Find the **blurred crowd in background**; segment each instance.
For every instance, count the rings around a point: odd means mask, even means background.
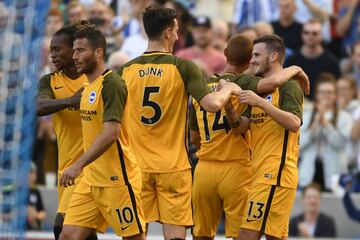
[[[287,48],[284,66],[297,65],[303,68],[308,75],[311,83],[311,93],[306,99],[304,110],[303,124],[301,128],[299,170],[299,190],[315,182],[321,186],[321,191],[336,192],[342,184],[348,190],[360,192],[360,104],[359,100],[360,78],[360,0],[62,0],[53,0],[48,14],[42,51],[42,75],[54,71],[49,52],[50,41],[53,34],[63,26],[85,19],[91,22],[107,37],[107,67],[116,70],[128,61],[142,54],[147,46],[147,38],[142,26],[141,15],[145,8],[152,5],[176,9],[179,23],[179,38],[174,47],[174,55],[194,61],[200,68],[206,77],[222,71],[226,61],[223,51],[230,36],[239,33],[244,34],[252,39],[269,34],[276,34],[282,37]],[[56,137],[52,129],[51,117],[43,117],[38,119],[38,127],[33,161],[37,168],[37,183],[55,186],[56,180]],[[0,14],[7,15],[0,9]]]

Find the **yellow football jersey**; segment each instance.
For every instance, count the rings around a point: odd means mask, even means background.
[[[106,187],[128,184],[129,180],[140,174],[140,169],[133,154],[130,149],[127,130],[129,122],[127,118],[129,117],[127,100],[127,90],[124,81],[115,73],[110,70],[107,70],[95,80],[86,86],[81,97],[80,113],[82,121],[83,141],[85,152],[92,145],[97,137],[103,131],[103,123],[109,121],[116,121],[121,122],[121,128],[119,140],[112,144],[110,148],[93,162],[84,168],[84,174],[83,179],[89,186]]]
[[[67,108],[52,114],[52,119],[55,133],[57,137],[58,151],[58,173],[61,174],[65,168],[69,167],[73,163],[83,154],[83,149],[82,134],[80,114],[79,113],[79,108],[69,107]],[[43,95],[49,96],[50,98],[57,99],[67,98],[73,96],[79,89],[83,87],[87,79],[85,75],[81,75],[78,79],[74,80],[69,79],[63,72],[55,72],[54,73],[48,74],[42,77],[39,84],[39,91],[38,96]]]
[[[131,144],[137,159],[143,172],[161,173],[182,171],[190,168],[187,147],[187,115],[189,92],[198,102],[207,94],[211,92],[202,76],[201,72],[192,62],[180,59],[169,53],[159,52],[148,52],[134,59],[122,67],[118,72],[126,82],[130,101],[129,105],[130,109],[131,127]]]
[[[197,154],[199,160],[216,161],[240,161],[246,164],[250,164],[250,159],[249,132],[240,136],[232,132],[226,117],[225,109],[222,109],[216,113],[210,113],[201,108],[201,107],[197,101],[193,99],[193,107],[190,111],[190,118],[189,125],[190,129],[200,131],[201,143],[201,147]],[[248,75],[241,75],[237,76],[233,74],[226,74],[222,76],[215,75],[208,80],[208,86],[214,91],[216,90],[216,86],[220,79],[226,79],[237,83],[244,89],[249,89],[255,91],[259,78]],[[235,111],[239,114],[250,118],[250,111],[246,111],[249,107],[245,104],[240,104],[236,97],[232,95],[231,100]]]
[[[251,156],[254,179],[254,183],[261,183],[291,188],[296,188],[298,180],[298,171],[297,167],[299,148],[299,141],[300,129],[296,132],[292,132],[282,127],[277,123],[260,108],[253,106],[251,114],[251,122],[250,126],[251,134]],[[303,93],[299,85],[295,80],[291,80],[279,88],[275,89],[272,93],[265,95],[265,99],[276,107],[296,115],[302,120],[303,102]]]

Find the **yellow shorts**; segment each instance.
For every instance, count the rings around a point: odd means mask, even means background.
[[[84,181],[80,181],[77,186],[73,194],[65,216],[64,225],[72,225],[101,230],[103,225],[107,224],[111,226],[116,234],[123,237],[129,237],[144,232],[145,228],[145,223],[139,189],[128,185],[112,187],[95,187],[87,185]]]
[[[200,160],[195,169],[193,189],[193,202],[194,220],[193,235],[197,237],[206,237],[211,238],[215,236],[223,211],[225,214],[225,237],[239,237],[239,233],[244,210],[251,182],[251,165],[247,166],[238,162],[228,162],[206,161]]]
[[[142,199],[147,223],[156,221],[163,223],[189,227],[193,225],[192,215],[191,200],[192,178],[190,169],[179,172],[167,173],[143,173],[142,184],[142,190],[141,197]]]
[[[243,218],[241,228],[260,232],[263,234],[279,238],[288,236],[288,227],[291,210],[295,199],[296,189],[264,184],[254,184],[251,188],[244,213],[248,218]]]
[[[80,176],[75,179],[75,185],[73,185],[68,187],[60,186],[60,184],[59,183],[57,187],[58,193],[58,206],[57,213],[61,213],[65,214],[69,203],[72,195],[75,189],[77,184],[80,180],[82,178],[83,174],[80,175]],[[58,183],[61,176],[61,174],[58,174]]]

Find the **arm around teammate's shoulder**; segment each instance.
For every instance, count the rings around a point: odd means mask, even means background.
[[[260,97],[250,90],[244,91],[240,94],[240,103],[245,103],[255,107],[259,107],[271,117],[275,121],[284,128],[290,131],[295,132],[299,129],[302,123],[302,111],[303,95],[302,91],[300,87],[296,81],[289,81],[280,88],[280,104],[279,109],[265,99]]]
[[[235,84],[230,84],[222,89],[218,91],[214,92],[207,86],[207,83],[202,74],[200,70],[193,62],[184,60],[179,60],[179,66],[178,66],[180,74],[184,82],[187,91],[201,106],[205,111],[210,112],[216,112],[220,110],[225,104],[228,100],[231,94],[239,95],[241,88]]]
[[[272,75],[268,77],[266,77],[260,80],[257,86],[257,92],[259,93],[263,93],[270,92],[277,88],[278,87],[280,87],[290,80],[292,79],[296,79],[300,85],[304,92],[307,96],[310,92],[310,83],[308,77],[304,71],[300,67],[296,66],[291,66],[286,68],[285,68]]]
[[[221,90],[207,94],[199,102],[203,109],[208,112],[212,112],[214,113],[220,110],[226,103],[230,98],[231,94],[236,94],[236,87],[239,88],[237,85],[233,84],[225,85]]]
[[[82,88],[72,96],[68,98],[54,99],[54,97],[50,82],[51,80],[51,73],[43,76],[40,80],[39,85],[39,89],[38,94],[36,98],[36,105],[37,115],[40,116],[48,115],[64,109],[68,107],[79,107],[80,103],[81,95],[83,88]]]

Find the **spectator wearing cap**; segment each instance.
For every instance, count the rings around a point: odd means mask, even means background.
[[[41,230],[42,228],[42,223],[46,216],[46,215],[42,199],[40,192],[36,186],[36,167],[34,163],[31,163],[31,169],[29,175],[29,188],[30,188],[28,197],[27,212],[27,230]]]
[[[226,63],[226,59],[223,53],[213,47],[212,42],[213,37],[212,26],[210,19],[206,16],[199,16],[194,19],[193,24],[193,29],[192,33],[194,41],[194,46],[187,48],[181,50],[176,53],[177,56],[185,59],[194,61],[203,71],[207,77],[211,76],[212,74],[216,74],[220,73],[223,69]]]

